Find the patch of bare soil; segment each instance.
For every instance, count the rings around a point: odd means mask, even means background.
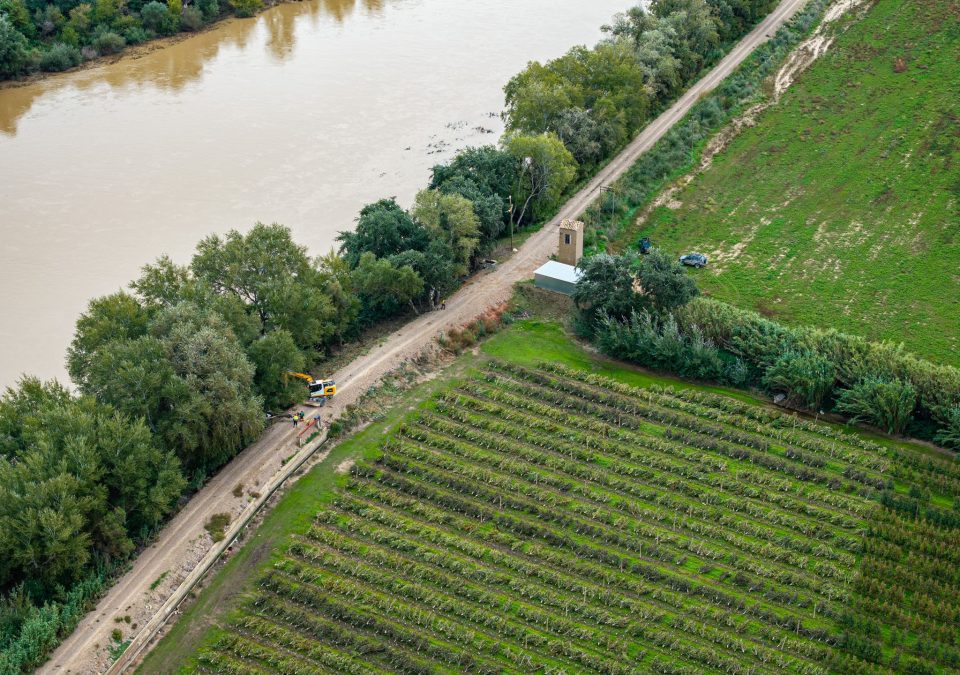
[[[344,474],[348,473],[355,463],[355,458],[351,457],[344,460],[336,467],[335,472],[339,474]]]

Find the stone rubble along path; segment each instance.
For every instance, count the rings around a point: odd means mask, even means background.
[[[134,624],[143,628],[214,546],[203,526],[214,513],[229,512],[234,520],[242,513],[258,488],[273,480],[282,467],[282,461],[297,451],[296,434],[300,429],[282,421],[268,428],[260,439],[239,454],[202,488],[161,531],[154,543],[141,552],[132,565],[37,672],[44,673],[102,673],[111,665],[107,651],[113,629],[120,628],[126,640],[135,636]],[[751,32],[725,58],[656,119],[582,189],[568,201],[548,224],[531,236],[511,258],[492,270],[476,275],[447,301],[447,309],[423,314],[394,332],[370,351],[332,375],[338,383],[338,395],[321,411],[326,422],[337,417],[348,405],[355,402],[384,375],[432,344],[439,334],[467,324],[487,310],[511,299],[515,282],[531,279],[534,270],[556,252],[558,225],[564,218],[577,218],[599,196],[599,188],[617,180],[705,94],[727,77],[747,56],[804,6],[806,0],[784,0]],[[245,487],[240,498],[232,492],[239,483]],[[164,574],[168,574],[154,590],[149,587]],[[314,414],[314,408],[304,408],[308,415]],[[130,623],[115,621],[130,616]]]

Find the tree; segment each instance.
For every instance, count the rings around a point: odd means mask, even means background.
[[[572,86],[555,70],[556,61],[544,65],[536,61],[530,63],[525,69],[513,77],[504,88],[506,109],[507,133],[536,135],[554,131],[557,118],[565,110],[580,105]]]
[[[111,341],[134,339],[147,334],[150,317],[150,313],[141,306],[133,296],[121,291],[117,293],[89,301],[87,311],[78,318],[74,337],[67,352],[67,365],[70,376],[82,388],[87,379],[91,360],[98,349]]]
[[[0,77],[7,78],[19,76],[26,71],[28,60],[28,45],[26,37],[13,25],[6,15],[0,13]]]
[[[645,300],[636,290],[637,283],[636,270],[637,263],[635,255],[627,253],[619,256],[601,254],[582,259],[579,265],[581,275],[578,281],[573,295],[573,299],[580,313],[584,328],[591,332],[595,327],[600,318],[608,318],[622,323],[644,308]]]
[[[193,467],[214,468],[219,466],[259,435],[263,427],[262,402],[253,391],[254,368],[221,318],[213,314],[197,321],[193,307],[180,305],[163,311],[153,331],[162,341],[166,356],[177,378],[176,391],[182,398],[173,401],[172,409],[165,419],[168,436],[184,441],[174,446],[178,448],[185,463]]]
[[[638,276],[643,293],[657,312],[666,313],[686,304],[699,294],[695,281],[688,275],[680,264],[658,249],[655,249],[641,259]]]
[[[361,298],[369,322],[397,314],[404,306],[408,306],[416,311],[413,301],[422,294],[424,286],[423,280],[410,265],[397,267],[387,259],[377,259],[371,252],[363,253],[359,264],[353,272],[354,286]]]
[[[327,278],[314,267],[306,253],[306,249],[293,243],[289,229],[279,224],[267,225],[258,223],[245,235],[233,230],[223,238],[214,234],[201,241],[191,263],[191,269],[197,281],[208,286],[213,293],[235,297],[242,302],[259,321],[261,336],[275,329],[286,329],[294,338],[301,349],[308,350],[327,345],[336,334],[338,325],[338,308],[332,301],[326,289]]]
[[[710,7],[705,0],[661,0],[651,6],[652,11],[661,20],[660,24],[671,27],[674,38],[671,45],[672,52],[680,64],[682,82],[690,82],[699,74],[712,52],[718,44],[717,22]]]
[[[599,44],[596,48],[575,47],[561,57],[544,65],[534,62],[510,81],[505,89],[507,105],[507,129],[509,133],[534,135],[553,132],[561,136],[571,150],[579,148],[591,162],[595,161],[593,140],[601,136],[607,151],[626,141],[646,120],[649,106],[649,91],[644,85],[644,72],[630,44],[624,40],[614,40]],[[587,128],[587,120],[597,124],[598,128]],[[578,136],[582,131],[595,138]],[[576,133],[571,127],[571,122],[575,123]]]
[[[791,351],[785,353],[766,371],[761,384],[769,391],[784,394],[791,405],[817,411],[821,410],[825,400],[831,395],[836,378],[836,371],[832,363],[821,356],[807,352],[797,352]]]
[[[373,253],[377,258],[383,258],[409,250],[424,250],[429,242],[429,235],[424,227],[416,221],[392,199],[383,199],[377,202],[363,206],[354,231],[341,232],[336,239],[341,242],[340,251],[351,268],[357,266],[362,255],[367,252]]]
[[[473,205],[474,211],[477,217],[480,230],[480,239],[478,247],[484,253],[490,250],[497,239],[504,230],[505,224],[504,220],[506,212],[504,202],[498,194],[485,192],[471,179],[458,174],[440,185],[439,190],[445,194],[456,194],[470,201]]]
[[[234,10],[237,17],[251,17],[263,8],[263,4],[262,0],[229,0],[229,4]]]
[[[123,3],[122,0],[95,0],[94,5],[94,20],[99,24],[107,24],[111,22],[120,14]]]
[[[454,253],[446,241],[436,239],[428,246],[426,251],[407,251],[389,258],[390,262],[396,267],[410,266],[420,277],[424,283],[424,290],[423,295],[427,302],[429,307],[433,308],[445,297],[454,291],[458,283],[456,273],[457,265],[454,260]]]
[[[317,265],[319,280],[331,302],[334,314],[329,323],[331,338],[342,344],[345,338],[356,330],[356,323],[360,307],[359,299],[352,289],[351,270],[346,260],[331,249],[328,254],[317,259]]]
[[[181,29],[185,31],[197,31],[203,26],[204,18],[202,11],[195,6],[191,6],[184,7],[180,17]]]
[[[306,360],[290,334],[284,330],[277,330],[263,336],[253,343],[248,350],[249,357],[255,368],[254,382],[257,390],[264,400],[264,404],[268,410],[284,409],[303,397],[303,381],[287,376],[288,372],[302,372],[306,367]]]
[[[910,420],[917,401],[916,391],[911,384],[897,379],[885,379],[874,377],[868,377],[849,389],[842,391],[838,397],[836,408],[838,412],[850,416],[851,423],[862,421],[882,429],[891,434],[899,434],[903,432]]]
[[[145,308],[151,311],[188,302],[216,313],[226,321],[241,344],[247,347],[261,335],[261,325],[257,318],[247,311],[247,307],[236,294],[216,294],[209,284],[195,279],[189,267],[175,264],[168,256],[162,256],[153,264],[145,265],[141,271],[141,276],[130,284],[130,288],[134,291]]]
[[[519,171],[519,166],[515,157],[510,153],[491,145],[475,148],[467,148],[458,153],[447,165],[438,165],[433,167],[430,188],[435,189],[458,177],[470,180],[485,194],[494,194],[500,197],[503,202],[507,201],[513,191]]]
[[[133,418],[141,417],[163,442],[164,447],[174,450],[189,469],[209,469],[220,465],[258,435],[262,429],[261,401],[253,391],[254,369],[229,326],[217,313],[189,303],[182,303],[158,312],[151,321],[148,334],[132,339],[115,339],[101,346],[92,354],[81,389]]]
[[[507,139],[506,148],[516,159],[521,167],[513,195],[516,211],[515,223],[523,223],[527,218],[534,220],[544,216],[557,206],[564,191],[576,175],[577,166],[574,158],[557,136],[551,132],[535,136],[513,136]]]
[[[196,7],[202,12],[203,16],[207,21],[215,18],[220,15],[220,6],[218,0],[197,0]]]
[[[613,130],[608,126],[597,121],[587,110],[578,107],[567,109],[561,112],[556,122],[556,133],[580,166],[581,170],[586,167],[596,165],[607,153],[613,146]]]
[[[444,194],[438,190],[426,189],[417,194],[412,212],[413,216],[427,228],[433,238],[444,241],[453,253],[454,277],[465,276],[470,270],[471,262],[479,244],[479,222],[472,202],[456,194]]]
[[[37,33],[33,20],[31,18],[31,11],[24,0],[0,0],[0,16],[5,15],[14,28],[25,37],[28,41],[34,39]],[[0,39],[0,49],[10,45]]]
[[[69,25],[81,36],[86,34],[90,28],[93,16],[93,7],[87,3],[82,3],[72,8],[69,12]]]
[[[169,256],[163,255],[153,264],[147,264],[141,270],[141,276],[129,285],[147,306],[169,307],[190,298],[192,294],[192,275],[189,267],[175,264]]]
[[[177,460],[171,453],[158,449],[143,423],[123,416],[89,397],[74,398],[58,384],[26,378],[0,398],[0,533],[0,585],[25,582],[41,600],[48,598],[55,586],[78,580],[95,557],[103,559],[125,555],[133,548],[132,537],[157,524],[171,510],[184,486]]]
[[[140,11],[141,20],[145,28],[153,31],[159,34],[169,34],[175,31],[175,26],[174,17],[169,13],[167,5],[156,0],[152,0],[144,5]]]

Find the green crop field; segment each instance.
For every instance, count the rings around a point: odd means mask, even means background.
[[[556,325],[528,320],[491,339],[479,356],[467,355],[454,376],[432,381],[395,415],[339,446],[338,463],[351,451],[358,461],[334,486],[318,484],[319,471],[329,480],[330,466],[320,464],[290,495],[303,511],[314,493],[314,518],[299,518],[245,582],[229,566],[211,583],[210,594],[237,584],[243,589],[198,637],[189,625],[167,638],[143,668],[225,673],[658,672],[942,672],[960,667],[957,644],[960,598],[960,515],[952,507],[960,491],[960,466],[928,450],[795,417],[749,399],[664,380],[590,355],[572,344]],[[271,515],[264,526],[274,538],[285,526]],[[208,610],[218,602],[202,595],[199,604]]]
[[[960,366],[960,43],[960,5],[954,0],[876,0],[860,20],[853,21],[823,56],[751,127],[737,137],[709,168],[635,229],[635,236],[649,235],[657,245],[676,253],[700,251],[711,257],[711,266],[697,277],[704,292],[792,324],[811,324],[905,344],[909,350],[941,362]]]

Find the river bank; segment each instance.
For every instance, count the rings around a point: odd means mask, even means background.
[[[216,29],[228,22],[235,21],[251,20],[281,4],[297,2],[304,2],[310,0],[265,0],[263,7],[250,17],[240,17],[224,14],[195,30],[178,32],[174,35],[155,37],[141,44],[125,46],[119,53],[101,55],[85,60],[76,66],[62,71],[37,71],[22,77],[0,80],[0,90],[26,86],[50,79],[120,62],[126,59],[136,59],[187,40],[191,38]]]
[[[599,26],[630,4],[627,0],[606,0],[594,3],[532,1],[518,8],[503,0],[476,7],[466,2],[377,3],[314,0],[280,4],[250,20],[227,20],[161,48],[160,44],[89,68],[0,90],[0,196],[6,211],[0,229],[6,244],[0,255],[0,281],[6,290],[0,309],[8,317],[30,317],[30,321],[9,321],[0,327],[0,385],[12,384],[21,372],[65,379],[62,357],[76,318],[90,298],[117,290],[162,252],[186,263],[197,240],[208,233],[250,228],[255,221],[286,223],[315,256],[329,251],[339,230],[348,230],[362,205],[392,194],[407,206],[434,164],[447,160],[460,147],[490,143],[500,135],[503,83],[532,59],[554,58],[577,43],[593,44],[600,36]],[[467,15],[476,30],[463,34]]]

